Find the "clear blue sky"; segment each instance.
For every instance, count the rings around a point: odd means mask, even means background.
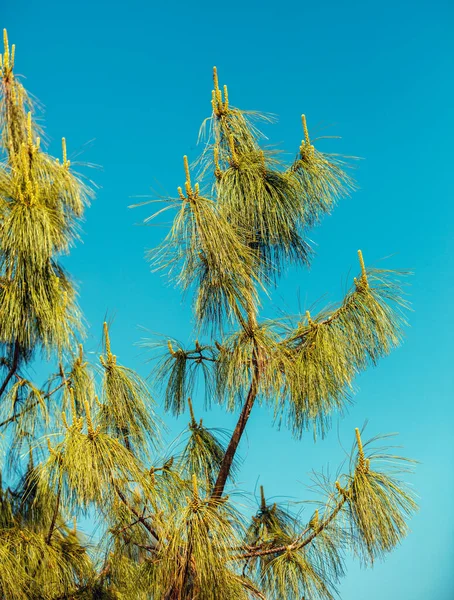
[[[353,563],[340,589],[343,600],[451,600],[454,596],[454,450],[452,436],[454,417],[453,321],[452,317],[454,240],[453,236],[454,200],[452,179],[454,7],[447,1],[315,2],[137,2],[120,3],[82,0],[69,2],[15,0],[3,6],[1,27],[7,26],[11,41],[17,44],[17,71],[26,75],[26,85],[46,106],[46,126],[53,151],[58,152],[59,137],[66,136],[70,154],[84,149],[81,160],[102,165],[103,170],[90,173],[102,188],[87,215],[83,239],[66,263],[80,285],[81,305],[92,328],[86,348],[96,351],[105,313],[115,317],[112,336],[119,359],[147,375],[146,355],[135,344],[144,335],[139,326],[188,341],[192,330],[190,308],[160,275],[150,274],[143,252],[157,243],[165,230],[138,226],[149,210],[128,210],[132,195],[152,195],[151,188],[172,195],[183,180],[181,155],[195,157],[198,126],[210,112],[211,68],[217,64],[222,82],[228,84],[232,104],[278,114],[279,123],[266,131],[273,142],[293,154],[301,140],[300,113],[306,112],[312,132],[343,136],[341,141],[327,141],[321,149],[363,156],[357,175],[361,190],[338,207],[312,235],[318,251],[310,273],[291,271],[273,297],[276,308],[305,308],[324,295],[327,300],[341,299],[350,269],[356,269],[356,250],[361,247],[370,265],[392,254],[382,265],[414,270],[410,292],[413,310],[404,346],[359,379],[355,406],[345,418],[336,423],[325,441],[314,444],[310,437],[297,444],[286,431],[273,430],[269,413],[256,406],[242,454],[246,461],[240,477],[245,489],[252,491],[259,477],[269,495],[305,499],[308,472],[330,464],[334,469],[343,456],[337,434],[349,448],[355,428],[369,418],[369,434],[397,431],[406,454],[422,461],[412,481],[419,494],[421,510],[411,523],[413,533],[385,562],[366,572]],[[234,419],[217,411],[205,417],[208,423],[231,427]]]

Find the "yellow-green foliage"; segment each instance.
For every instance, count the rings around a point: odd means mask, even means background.
[[[220,209],[227,221],[232,223],[246,244],[254,253],[256,269],[272,276],[276,276],[281,266],[292,260],[306,264],[310,248],[301,236],[301,231],[304,224],[303,215],[302,197],[297,181],[287,174],[277,159],[259,148],[247,153],[237,153],[232,141],[232,152],[235,158],[231,159],[229,167],[220,176],[216,189]]]
[[[348,492],[347,499],[349,518],[353,532],[358,537],[358,550],[363,552],[365,560],[372,562],[376,558],[393,549],[406,535],[408,531],[407,518],[417,509],[414,495],[396,475],[400,472],[405,472],[405,466],[400,467],[399,463],[411,462],[400,457],[382,452],[371,452],[366,458],[364,450],[369,444],[362,445],[360,434],[357,429],[358,460],[353,472],[347,479]],[[394,475],[391,470],[391,465],[394,465]],[[386,471],[382,468],[387,464]]]
[[[103,404],[99,403],[99,419],[101,429],[114,434],[119,434],[128,449],[134,449],[136,454],[148,453],[148,442],[156,446],[159,441],[158,425],[153,410],[154,402],[147,384],[133,371],[118,364],[115,357],[111,352],[107,324],[104,325],[105,336],[106,356],[100,357],[104,372],[103,381]]]
[[[82,345],[80,344],[78,349],[79,351],[73,359],[67,378],[68,385],[63,385],[63,394],[62,403],[65,410],[71,407],[72,402],[74,402],[76,413],[79,416],[83,414],[86,402],[92,402],[96,394],[95,387],[95,374],[91,364],[84,358]],[[59,378],[65,379],[64,373]]]
[[[90,573],[90,560],[85,550],[77,540],[71,540],[71,536],[59,537],[51,544],[47,544],[43,536],[27,529],[14,528],[9,531],[5,530],[1,532],[0,537],[2,548],[0,555],[0,585],[6,592],[6,597],[13,599],[17,598],[24,599],[35,598],[46,599],[55,598],[58,591],[73,588]],[[6,557],[6,564],[2,564],[2,555]]]
[[[115,485],[121,487],[128,481],[141,481],[142,475],[141,469],[135,458],[128,449],[123,446],[119,440],[104,433],[97,426],[92,424],[87,415],[86,424],[86,431],[84,431],[84,420],[82,416],[71,424],[65,423],[66,429],[63,439],[53,448],[49,445],[49,458],[42,466],[41,478],[57,489],[61,485],[66,505],[75,508],[79,506],[85,509],[95,502],[104,507],[111,497],[110,492]]]
[[[205,489],[206,493],[210,492],[214,484],[226,450],[225,445],[221,439],[223,432],[209,429],[204,426],[201,418],[199,423],[196,421],[193,410],[191,400],[188,399],[191,416],[191,420],[188,430],[189,435],[183,450],[179,458],[178,465],[181,471],[183,477],[189,478],[194,474]],[[237,469],[236,468],[232,468],[232,477]]]
[[[278,424],[287,424],[298,438],[309,429],[324,434],[333,413],[342,410],[353,394],[355,376],[387,354],[401,341],[404,305],[396,272],[367,269],[360,252],[360,273],[342,302],[318,313],[263,320],[259,314],[260,303],[289,263],[308,265],[312,256],[307,230],[354,188],[344,158],[315,150],[303,116],[304,139],[294,162],[288,166],[275,152],[261,146],[262,137],[253,122],[269,117],[231,107],[226,85],[221,91],[215,69],[211,116],[202,128],[208,135],[204,151],[195,164],[200,185],[192,183],[188,159],[184,156],[185,184],[154,217],[175,208],[175,219],[160,248],[149,254],[156,268],[164,269],[183,290],[193,292],[195,325],[206,340],[185,345],[172,339],[150,344],[161,351],[151,383],[118,361],[112,351],[106,322],[100,365],[88,360],[80,343],[82,328],[73,284],[58,262],[75,241],[90,192],[72,169],[63,139],[61,161],[53,158],[43,150],[34,105],[14,73],[14,46],[10,48],[5,32],[5,50],[0,63],[0,116],[2,155],[0,170],[0,430],[3,444],[0,465],[0,597],[5,600],[332,600],[343,571],[347,550],[368,564],[392,550],[407,535],[409,518],[416,508],[414,496],[401,480],[403,460],[362,441],[358,430],[349,465],[335,481],[316,475],[320,496],[316,510],[305,511],[267,499],[262,487],[256,510],[238,483],[239,447],[255,405],[268,404]],[[201,382],[207,408],[214,402],[240,414],[233,434],[196,420],[190,397]],[[154,413],[155,382],[164,390],[164,408],[180,416],[189,406],[190,424],[171,444],[160,444],[162,426]],[[31,361],[43,350],[56,370],[41,387],[30,380]],[[92,540],[85,538],[77,524],[81,516],[90,517],[97,527]]]
[[[42,150],[32,113],[33,109],[22,86],[14,76],[12,56],[5,35],[5,51],[1,72],[2,100],[0,105],[3,146],[7,157],[0,166],[0,343],[15,344],[21,348],[21,354],[26,358],[36,348],[42,347],[48,351],[68,349],[73,339],[73,332],[79,328],[80,318],[75,302],[75,294],[72,284],[57,261],[60,254],[67,252],[77,233],[77,226],[87,200],[88,191],[71,171],[66,155],[66,143],[63,139],[63,162],[56,161]]]
[[[306,224],[311,225],[315,224],[323,214],[329,213],[338,199],[348,194],[354,187],[354,181],[345,173],[346,162],[339,155],[326,154],[319,151],[311,144],[305,115],[302,115],[302,119],[305,138],[301,143],[299,153],[295,161],[288,171],[289,176],[294,179],[303,196],[303,202],[304,220]]]
[[[197,479],[194,474],[192,495],[188,495],[183,504],[175,507],[175,511],[164,528],[162,538],[168,541],[162,549],[158,546],[156,564],[150,566],[150,575],[152,583],[152,597],[168,597],[200,598],[204,600],[228,600],[248,598],[247,592],[230,561],[229,547],[239,542],[238,531],[241,531],[241,524],[237,516],[228,502],[214,503],[208,499],[199,497]]]
[[[340,410],[353,392],[353,378],[370,364],[376,364],[379,358],[385,356],[400,342],[404,320],[401,310],[406,304],[401,298],[399,285],[395,282],[393,272],[370,270],[356,280],[355,287],[348,293],[340,307],[313,317],[308,313],[293,331],[288,331],[288,337],[284,339],[275,355],[276,367],[284,376],[283,390],[277,403],[277,412],[287,411],[289,423],[298,435],[312,422],[323,432],[332,410]]]
[[[171,274],[177,268],[176,281],[185,289],[195,285],[199,289],[196,301],[196,313],[201,321],[214,321],[218,323],[226,312],[228,316],[237,310],[236,301],[245,309],[245,296],[250,301],[257,300],[247,284],[250,278],[254,254],[238,235],[237,229],[223,215],[216,203],[199,194],[198,184],[192,189],[188,164],[185,156],[186,175],[185,193],[179,188],[180,198],[177,202],[178,212],[174,220],[173,225],[160,251],[154,254],[153,261],[157,267],[167,269]]]

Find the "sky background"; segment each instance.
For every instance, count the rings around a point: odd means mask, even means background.
[[[355,403],[345,418],[336,419],[326,439],[314,443],[310,434],[297,443],[286,430],[277,431],[266,408],[255,407],[241,451],[244,462],[240,478],[242,488],[252,493],[262,483],[269,497],[296,500],[311,497],[306,488],[311,469],[336,468],[353,441],[354,429],[368,419],[367,434],[398,432],[403,454],[421,461],[411,482],[420,496],[420,511],[411,523],[412,534],[382,563],[367,571],[348,560],[349,572],[339,588],[342,599],[451,600],[454,596],[454,445],[452,439],[454,419],[453,318],[454,271],[452,147],[453,125],[453,44],[454,6],[447,1],[314,2],[136,2],[122,3],[80,0],[76,3],[14,1],[2,6],[2,23],[16,47],[16,72],[26,75],[25,85],[43,103],[51,153],[59,153],[59,138],[66,136],[70,158],[103,166],[88,174],[101,187],[84,223],[83,240],[65,262],[79,284],[81,305],[90,326],[86,349],[97,353],[104,315],[112,319],[112,347],[122,363],[136,368],[143,376],[149,374],[148,354],[136,344],[153,330],[189,343],[193,332],[190,303],[160,275],[151,273],[143,254],[165,236],[166,227],[144,227],[141,223],[155,205],[131,210],[137,196],[173,195],[183,182],[182,155],[196,158],[198,127],[210,113],[213,65],[217,65],[222,85],[227,82],[232,105],[278,114],[279,123],[265,129],[270,141],[293,156],[302,138],[300,115],[305,112],[312,135],[340,135],[342,139],[321,141],[319,149],[363,157],[355,174],[361,190],[345,200],[310,234],[317,252],[310,271],[289,270],[265,309],[268,316],[283,310],[293,312],[340,299],[357,268],[356,250],[362,248],[367,264],[414,271],[408,291],[413,310],[404,345],[358,379]],[[235,418],[216,409],[203,417],[209,425],[233,427]],[[170,418],[172,432],[185,427],[185,416],[177,423]]]

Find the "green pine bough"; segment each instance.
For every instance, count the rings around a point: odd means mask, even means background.
[[[234,494],[240,443],[257,403],[272,406],[277,422],[286,425],[299,438],[307,431],[323,436],[331,418],[348,404],[355,376],[399,344],[405,320],[398,273],[367,268],[359,251],[359,273],[341,304],[317,314],[275,320],[260,318],[260,302],[278,282],[280,273],[290,264],[308,265],[312,255],[305,233],[355,187],[342,157],[324,154],[314,147],[303,115],[304,138],[292,165],[284,164],[276,153],[261,147],[256,114],[233,107],[214,70],[211,117],[202,125],[207,137],[203,153],[192,167],[184,157],[185,183],[152,218],[174,209],[173,223],[161,246],[149,253],[154,269],[164,269],[178,286],[194,295],[194,317],[201,337],[188,348],[176,340],[149,343],[158,351],[153,383],[162,385],[165,409],[178,415],[189,409],[190,423],[174,443],[163,444],[150,386],[135,372],[119,363],[112,351],[108,325],[104,324],[103,352],[97,365],[87,361],[82,347],[83,329],[74,284],[59,262],[78,237],[80,221],[93,193],[67,158],[65,139],[62,159],[54,159],[42,146],[33,103],[14,72],[15,46],[9,47],[6,33],[1,65],[0,266],[0,428],[3,438],[0,495],[0,598],[7,600],[121,599],[136,600],[332,599],[349,551],[369,566],[395,548],[408,532],[407,522],[416,508],[414,497],[402,480],[413,464],[377,445],[379,437],[365,442],[357,428],[348,468],[335,481],[317,475],[320,500],[316,511],[297,512],[292,506],[269,502],[262,487],[259,505],[251,512]],[[198,419],[190,398],[199,379],[203,380],[207,400],[239,414],[233,433],[210,428]],[[55,368],[44,386],[28,379],[29,366],[43,354]],[[77,525],[82,515],[93,517],[100,535],[91,541]]]

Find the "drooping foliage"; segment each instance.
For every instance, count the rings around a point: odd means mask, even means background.
[[[341,412],[353,398],[355,376],[400,344],[405,317],[398,273],[366,268],[361,251],[359,272],[344,300],[317,313],[276,319],[260,318],[260,301],[278,285],[279,276],[290,263],[306,267],[314,256],[308,240],[308,230],[331,212],[336,202],[355,188],[345,158],[323,153],[314,147],[303,115],[303,140],[294,161],[287,165],[276,152],[262,147],[257,121],[271,118],[231,107],[226,86],[221,90],[215,68],[210,117],[203,123],[204,151],[192,167],[184,156],[185,184],[153,218],[174,209],[174,220],[160,247],[149,253],[154,269],[165,270],[175,284],[194,296],[194,316],[200,338],[187,346],[175,340],[149,341],[157,359],[150,382],[120,362],[111,347],[109,327],[104,323],[102,353],[90,363],[82,345],[83,328],[73,282],[59,262],[79,236],[80,222],[92,193],[67,157],[64,139],[62,161],[52,158],[41,142],[42,133],[36,123],[37,110],[14,72],[15,50],[5,34],[1,68],[0,116],[2,160],[0,167],[0,424],[0,598],[7,600],[230,600],[333,599],[339,579],[345,574],[344,558],[349,551],[368,566],[391,551],[407,535],[409,518],[416,508],[414,496],[401,479],[412,463],[377,445],[379,437],[364,443],[358,429],[349,464],[335,482],[319,475],[319,502],[315,510],[296,510],[296,506],[268,500],[262,486],[257,508],[239,482],[241,440],[257,404],[270,405],[278,425],[287,426],[296,437],[325,434],[333,414]],[[199,399],[204,391],[206,409],[216,403],[239,416],[233,432],[207,426],[190,397]],[[179,417],[189,409],[189,425],[172,443],[163,442],[163,426],[156,414],[156,399],[161,392],[164,409]],[[42,386],[31,381],[28,368],[37,358],[46,359],[52,373]],[[92,531],[81,532],[80,518],[91,519]],[[191,182],[191,170],[196,172],[201,184]]]

